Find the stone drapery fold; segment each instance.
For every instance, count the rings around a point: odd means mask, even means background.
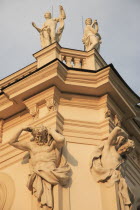
[[[28,188],[37,199],[41,206],[41,207],[46,206],[50,207],[48,208],[53,208],[53,186],[59,184],[62,186],[68,185],[67,184],[70,178],[70,167],[65,160],[64,156],[62,155],[60,164],[58,168],[48,169],[38,168],[40,169],[33,169],[32,175],[31,173],[29,176],[27,186]]]
[[[104,147],[103,145],[98,147],[93,151],[93,152],[91,156],[90,163],[90,169],[91,173],[98,183],[106,183],[107,188],[108,187],[111,187],[116,182],[118,183],[118,187],[119,191],[118,193],[120,205],[121,206],[121,210],[130,210],[132,206],[131,203],[129,196],[128,189],[125,179],[122,177],[121,173],[118,169],[118,167],[115,169],[107,169],[102,166],[101,158],[102,156],[102,152]]]

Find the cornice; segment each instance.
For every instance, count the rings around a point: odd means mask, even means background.
[[[37,103],[39,104],[43,104],[40,102],[44,101],[45,103],[45,100],[51,97],[59,98],[61,93],[60,92],[55,86],[53,86],[46,90],[41,92],[42,93],[39,93],[25,100],[24,99],[24,104],[26,104],[28,106],[32,106],[32,105]]]
[[[0,111],[9,107],[13,105],[14,103],[10,100],[4,95],[0,95]]]
[[[63,132],[64,136],[69,137],[67,141],[70,142],[81,143],[87,144],[86,143],[86,142],[90,141],[90,144],[96,145],[98,141],[103,141],[107,139],[109,134],[109,125],[110,123],[108,119],[106,119],[97,123],[97,122],[81,121],[68,119],[64,119]],[[73,141],[72,139],[71,141],[71,137],[74,137]],[[80,139],[82,139],[81,142],[80,141]]]
[[[140,130],[138,126],[137,126],[133,120],[134,119],[129,118],[131,119],[126,119],[124,122],[124,126],[125,126],[127,130],[130,135],[135,137],[140,144]]]
[[[138,103],[140,102],[140,98],[135,94],[134,93],[126,83],[115,69],[112,70],[114,71],[110,71],[109,76],[110,81],[112,85],[115,89],[117,91],[122,94],[120,95],[133,107]],[[119,77],[116,77],[116,73],[117,75]],[[121,79],[121,83],[120,81]]]
[[[120,89],[119,84],[119,78],[116,78],[110,66],[97,71],[85,71],[80,69],[76,70],[72,68],[69,68],[57,59],[56,60],[27,77],[6,88],[4,91],[8,98],[3,105],[1,111],[2,115],[5,111],[10,117],[10,112],[14,115],[13,111],[18,112],[26,108],[23,101],[36,94],[54,85],[62,91],[66,92],[70,92],[78,94],[82,94],[84,95],[88,93],[88,95],[97,96],[103,95],[109,93],[117,105],[119,103],[118,107],[122,107],[122,111],[126,113],[127,117],[133,117],[137,114],[134,106],[134,102],[136,99],[135,95],[133,98],[133,102],[129,103],[128,92],[127,95],[123,92],[123,88],[128,91],[128,89],[124,87]],[[14,101],[14,104],[10,104],[13,103],[10,100]],[[4,113],[4,117],[1,118],[6,118]],[[113,82],[116,81],[116,83]],[[132,97],[132,92],[131,95]]]
[[[8,118],[8,119],[4,121],[3,129],[3,133],[4,132],[12,128],[13,127],[23,123],[24,121],[25,123],[28,119],[30,121],[32,119],[31,115],[26,111],[28,110],[26,110],[22,112],[17,115],[13,116],[15,117]]]
[[[58,62],[54,63],[47,68],[47,67],[44,68],[39,72],[34,73],[34,77],[33,78],[31,74],[29,77],[25,78],[21,81],[18,82],[14,85],[10,86],[10,87],[5,89],[5,93],[10,96],[9,97],[9,98],[13,98],[18,95],[25,92],[30,89],[30,91],[35,87],[41,83],[41,84],[47,81],[52,78],[54,78],[54,76],[57,76],[57,69],[58,63],[56,63]],[[25,97],[27,97],[26,95]]]
[[[87,85],[85,86],[89,87],[94,87],[96,88],[100,86],[102,81],[102,83],[106,83],[107,80],[108,82],[108,78],[109,74],[108,76],[109,69],[107,68],[101,71],[97,71],[96,74],[91,74],[91,72],[81,71],[76,71],[72,69],[69,69],[66,80],[66,82],[70,84],[71,82],[74,85],[75,84],[83,86]]]
[[[37,63],[35,60],[35,62],[27,66],[16,72],[5,78],[0,81],[0,88],[3,89],[3,88],[8,86],[15,82],[16,81],[20,79],[22,79],[33,72],[37,69]]]
[[[18,116],[12,119],[10,119],[6,121],[5,122],[3,128],[3,132],[5,132],[12,128],[13,127],[17,125],[22,124],[22,122],[23,122],[27,121],[27,118],[29,123],[29,121],[31,122],[32,127],[33,126],[36,126],[42,124],[48,125],[48,120],[50,122],[52,123],[50,124],[49,125],[49,126],[53,125],[54,122],[52,121],[59,119],[60,125],[60,127],[62,127],[61,124],[63,124],[63,118],[60,113],[56,110],[57,111],[49,112],[45,117],[39,118],[38,117],[37,121],[31,121],[30,120],[33,118],[32,117],[29,113],[27,113],[22,117],[21,118]]]
[[[63,93],[62,95],[61,93],[60,104],[60,105],[74,107],[85,108],[89,109],[93,109],[98,110],[102,108],[105,108],[105,106],[107,102],[107,95],[104,95],[100,97],[92,96],[92,97],[87,95],[86,97],[86,95],[70,94]]]

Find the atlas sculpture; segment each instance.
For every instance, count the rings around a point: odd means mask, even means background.
[[[44,210],[52,210],[54,206],[53,199],[53,186],[59,184],[62,186],[66,186],[70,178],[70,168],[62,154],[62,147],[63,149],[65,139],[63,135],[55,131],[55,129],[44,127],[46,126],[39,126],[37,127],[29,127],[23,128],[16,132],[11,138],[9,144],[18,149],[29,152],[30,160],[29,162],[31,167],[31,171],[29,175],[27,186],[28,188],[37,199],[40,205],[40,208]],[[24,142],[18,140],[20,136],[23,131],[28,132],[34,137],[29,141]]]

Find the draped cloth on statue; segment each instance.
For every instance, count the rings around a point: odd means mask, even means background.
[[[41,207],[46,206],[50,207],[48,208],[53,208],[53,191],[52,187],[55,185],[60,184],[61,186],[65,186],[68,182],[70,178],[69,174],[70,172],[70,166],[67,164],[65,159],[63,155],[62,154],[61,161],[59,167],[55,168],[39,167],[38,169],[36,168],[33,169],[33,173],[29,175],[29,177],[27,185],[28,189],[34,194],[38,201],[41,205]]]
[[[104,168],[102,165],[101,159],[102,157],[102,152],[104,148],[103,144],[102,146],[96,148],[92,154],[91,156],[90,165],[90,169],[91,173],[98,183],[100,182],[105,183],[107,187],[111,187],[116,181],[118,184],[118,193],[121,209],[122,210],[130,210],[131,208],[131,203],[128,192],[128,188],[125,180],[122,176],[120,171],[117,169],[112,169]]]

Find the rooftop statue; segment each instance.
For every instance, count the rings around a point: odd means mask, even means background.
[[[29,152],[30,158],[31,173],[29,176],[27,186],[28,188],[37,199],[40,204],[40,208],[44,210],[53,210],[53,186],[59,184],[63,186],[67,184],[70,178],[70,168],[62,154],[62,149],[64,145],[64,136],[57,132],[53,129],[42,126],[38,127],[28,127],[18,130],[14,135],[9,142],[9,144],[21,150]],[[23,131],[30,132],[33,137],[31,141],[25,142],[18,141],[19,137]]]
[[[134,146],[134,142],[133,141],[128,139],[128,135],[127,134],[124,130],[119,127],[115,127],[113,131],[110,134],[107,140],[101,145],[95,149],[91,157],[90,168],[92,174],[98,183],[102,183],[106,184],[107,187],[110,187],[116,183],[114,182],[118,183],[118,192],[117,190],[119,201],[120,199],[120,209],[125,210],[130,210],[132,205],[129,197],[128,188],[125,180],[123,177],[121,170],[121,166],[125,161],[128,153],[129,153],[133,150]]]
[[[96,19],[93,23],[91,18],[87,18],[85,21],[86,27],[85,25],[84,34],[82,40],[83,43],[85,47],[85,51],[89,51],[93,49],[95,49],[99,51],[101,42],[101,37],[99,33],[98,32],[99,28],[98,27],[98,23]]]
[[[57,41],[58,42],[60,41],[62,34],[62,33],[64,29],[64,19],[66,19],[66,15],[64,10],[62,6],[61,5],[59,6],[60,12],[60,16],[57,18],[52,18],[52,17],[50,12],[45,13],[44,17],[45,17],[46,20],[42,27],[43,28],[38,28],[34,22],[32,22],[33,27],[40,33],[41,47],[44,48]],[[57,30],[57,23],[59,23],[59,26]]]

